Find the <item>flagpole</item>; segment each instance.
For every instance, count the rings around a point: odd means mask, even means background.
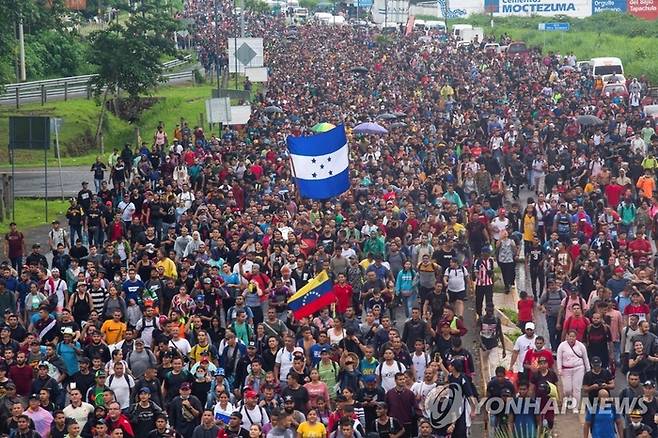
[[[297,184],[296,180],[297,178],[295,169],[294,162],[290,154],[288,158],[293,176],[295,179],[295,195],[298,206],[298,208],[302,201],[301,198]]]

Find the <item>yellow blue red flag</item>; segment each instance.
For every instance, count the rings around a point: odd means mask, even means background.
[[[335,294],[333,290],[333,284],[326,271],[323,271],[312,279],[302,288],[289,298],[287,303],[289,309],[293,311],[294,318],[299,319],[311,315],[316,312],[329,305],[335,301]]]

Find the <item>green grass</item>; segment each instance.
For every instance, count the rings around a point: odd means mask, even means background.
[[[564,17],[551,18],[551,21],[565,21],[570,23],[572,29],[568,32],[541,32],[537,30],[538,24],[547,21],[546,17],[494,17],[494,29],[490,28],[490,15],[475,15],[466,20],[459,20],[449,24],[460,22],[467,22],[484,28],[485,33],[498,37],[502,34],[508,34],[512,39],[524,41],[531,46],[541,48],[543,53],[550,51],[566,54],[572,51],[580,61],[602,56],[618,57],[622,59],[627,77],[646,75],[652,83],[658,82],[658,65],[655,61],[658,57],[658,27],[652,22],[643,21],[629,15],[614,13],[604,13],[583,19],[576,19]]]
[[[17,224],[19,230],[23,231],[46,224],[51,220],[64,214],[70,204],[66,201],[56,200],[48,200],[48,221],[46,221],[45,214],[45,204],[43,199],[27,199],[19,198],[15,200],[15,213],[16,215],[14,220]],[[13,221],[10,219],[0,223],[0,233],[6,233],[9,229],[9,223]]]
[[[114,147],[121,148],[126,143],[136,144],[135,128],[139,128],[142,139],[147,142],[151,142],[153,133],[160,120],[164,123],[167,133],[171,136],[176,123],[183,117],[192,127],[198,125],[200,114],[205,114],[205,100],[211,97],[212,90],[216,86],[209,84],[192,86],[163,87],[152,92],[153,96],[161,99],[158,103],[142,113],[138,122],[131,124],[114,116],[107,111],[103,130],[105,150],[105,160]],[[60,135],[60,141],[63,166],[89,165],[100,152],[100,145],[92,145],[101,108],[99,103],[93,100],[76,99],[66,101],[48,102],[43,106],[37,103],[22,106],[20,110],[8,107],[0,107],[0,144],[8,145],[8,116],[13,115],[46,115],[62,118],[63,123]],[[31,167],[43,165],[43,152],[35,151],[17,150],[16,155],[16,167]],[[0,168],[10,168],[7,148],[3,146],[0,150]],[[49,165],[57,165],[56,149],[52,146],[48,153]],[[229,87],[233,87],[235,82],[231,81]],[[51,139],[54,143],[54,134]]]
[[[522,334],[521,330],[517,329],[514,329],[516,330],[506,333],[505,335],[511,342],[513,345],[518,338],[518,337],[522,335]]]
[[[504,308],[500,308],[500,311],[515,324],[518,324],[518,313],[515,309],[506,308],[502,307]]]

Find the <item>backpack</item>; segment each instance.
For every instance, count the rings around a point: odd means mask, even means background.
[[[126,381],[127,385],[128,385],[129,393],[132,393],[132,387],[130,384],[130,379],[129,379],[127,374],[124,373],[123,376]],[[115,376],[113,373],[112,375],[110,375],[108,379],[107,386],[108,388],[112,386],[111,385]]]
[[[384,362],[383,362],[378,365],[379,373],[378,371],[380,383],[382,379],[383,365],[386,363]],[[402,368],[400,363],[398,360],[394,360],[395,364],[396,363],[398,370],[398,372],[402,373]]]

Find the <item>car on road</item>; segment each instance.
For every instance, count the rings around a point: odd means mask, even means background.
[[[612,98],[619,97],[623,98],[625,101],[629,95],[627,87],[624,83],[608,83],[603,86],[602,91],[602,95]]]
[[[514,41],[509,44],[505,52],[508,58],[520,58],[525,59],[530,56],[530,52],[525,42],[521,41]]]

